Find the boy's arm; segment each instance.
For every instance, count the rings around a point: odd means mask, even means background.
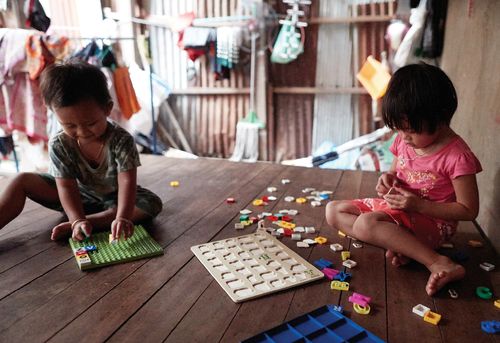
[[[137,182],[137,168],[118,173],[118,199],[116,219],[123,222],[112,225],[112,233],[114,238],[118,238],[123,230],[126,239],[133,234],[133,225],[130,225],[133,215],[135,206]]]
[[[78,219],[86,219],[77,183],[76,179],[67,178],[63,178],[55,177],[57,189],[60,201],[70,223],[74,223]],[[73,238],[76,238],[80,240],[84,238],[77,232],[73,234]],[[90,223],[87,223],[86,229],[89,235],[92,228],[91,229]]]

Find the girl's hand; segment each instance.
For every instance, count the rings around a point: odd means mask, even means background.
[[[111,227],[111,231],[113,239],[113,240],[117,240],[121,236],[122,232],[125,240],[129,238],[133,235],[134,231],[134,226],[133,222],[128,219],[120,217],[118,217],[112,222]]]
[[[382,196],[386,195],[390,188],[396,186],[397,184],[397,178],[394,174],[388,173],[383,173],[379,178],[376,186],[375,189],[377,192],[379,197],[384,197]]]
[[[71,228],[72,228],[72,239],[77,241],[81,241],[91,235],[93,229],[92,225],[90,221],[86,219],[79,219],[74,221]]]
[[[421,204],[424,200],[419,197],[411,192],[402,188],[394,187],[395,190],[401,194],[385,194],[384,198],[391,208],[394,209],[405,210],[418,212]]]

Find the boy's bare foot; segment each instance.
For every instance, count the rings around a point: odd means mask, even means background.
[[[387,250],[385,254],[386,258],[392,259],[391,260],[392,265],[393,265],[397,267],[408,264],[411,260],[411,259],[399,253],[394,253],[393,251],[389,250]]]
[[[456,281],[462,279],[465,275],[465,271],[464,267],[454,262],[445,256],[440,256],[436,262],[434,262],[428,269],[432,272],[428,280],[426,287],[426,291],[430,297],[433,295],[444,286],[449,282]]]
[[[52,229],[51,238],[51,240],[56,240],[64,238],[70,237],[72,232],[71,227],[71,223],[69,222],[64,222],[59,224]]]

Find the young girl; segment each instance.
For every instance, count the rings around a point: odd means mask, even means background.
[[[20,214],[27,197],[43,206],[60,211],[64,211],[68,219],[52,229],[51,239],[55,240],[70,235],[78,241],[90,235],[94,227],[102,229],[111,227],[113,238],[118,239],[122,233],[125,239],[133,235],[133,222],[155,217],[162,210],[162,200],[151,192],[136,185],[136,168],[140,165],[139,156],[132,136],[117,125],[107,120],[113,105],[107,86],[106,78],[99,68],[83,62],[71,61],[64,64],[51,65],[42,73],[40,87],[46,105],[54,111],[63,129],[49,141],[50,168],[48,174],[22,173],[15,177],[5,190],[0,199],[0,229]]]
[[[443,71],[436,67],[424,63],[401,68],[393,76],[383,99],[382,112],[387,126],[399,132],[391,148],[395,158],[389,172],[382,174],[376,186],[376,191],[381,198],[330,202],[326,209],[326,217],[329,224],[358,239],[387,249],[386,255],[395,267],[408,262],[410,258],[424,264],[431,273],[426,286],[427,294],[432,295],[449,282],[465,277],[465,269],[445,256],[439,254],[434,250],[454,234],[459,220],[472,220],[476,218],[479,206],[478,193],[475,174],[482,170],[479,162],[467,145],[449,126],[452,117],[457,107],[456,93],[453,84]]]

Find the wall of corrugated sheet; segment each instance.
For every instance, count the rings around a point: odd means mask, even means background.
[[[249,99],[248,95],[172,95],[169,99],[169,103],[177,117],[182,128],[194,152],[202,156],[229,157],[233,149],[235,137],[237,121],[247,114]],[[155,72],[166,81],[172,89],[182,89],[188,87],[224,88],[228,87],[241,88],[248,87],[248,71],[246,66],[233,70],[229,80],[215,81],[207,56],[203,56],[194,63],[188,60],[185,52],[177,47],[177,34],[167,29],[156,27],[151,30],[153,65]],[[174,16],[193,11],[198,18],[235,15],[239,4],[239,0],[188,0],[182,1],[156,0],[152,1],[151,14],[158,15]],[[182,147],[171,124],[166,118],[163,122],[167,130],[172,136],[176,143]],[[188,68],[191,72],[196,70],[196,76],[188,81]]]
[[[288,94],[270,93],[266,128],[268,135],[267,148],[268,160],[275,161],[303,157],[311,154],[313,146],[313,123],[316,119],[317,135],[316,146],[328,135],[327,128],[332,125],[343,125],[342,133],[338,143],[346,140],[358,131],[362,134],[369,132],[374,128],[371,111],[371,100],[368,95],[336,95]],[[229,157],[233,151],[236,129],[236,122],[247,114],[249,107],[249,98],[247,94],[237,95],[177,95],[169,97],[169,103],[173,109],[190,144],[196,154],[203,156]],[[215,81],[207,59],[203,57],[193,63],[188,61],[185,52],[176,46],[177,34],[163,28],[153,27],[151,31],[153,63],[154,69],[174,90],[189,87],[230,88],[244,88],[249,86],[249,65],[243,66],[233,72],[229,80]],[[309,25],[305,30],[306,36],[304,52],[297,60],[285,65],[269,64],[269,84],[273,87],[316,87],[326,86],[321,78],[316,80],[318,35],[319,25]],[[235,15],[241,0],[187,0],[183,1],[161,0],[152,0],[151,5],[151,14],[173,16],[192,11],[200,18]],[[357,63],[351,62],[355,66],[361,66],[369,53],[380,59],[380,52],[387,48],[383,39],[388,22],[349,24],[356,27],[359,50],[351,58],[358,58]],[[381,15],[394,13],[394,1],[366,0],[351,0],[352,12],[358,15]],[[340,121],[334,116],[328,116],[328,108],[334,108],[344,98],[347,108],[352,98],[355,106],[359,106],[359,124],[354,122],[354,113],[343,114],[345,120]],[[307,8],[305,16],[310,18],[319,16],[320,1],[313,1],[312,5]],[[338,46],[334,44],[323,44],[320,56],[333,56]],[[168,120],[163,120],[166,129],[176,143],[182,148],[174,128]],[[277,13],[285,13],[288,6],[277,0],[273,5]],[[187,68],[197,71],[195,79],[187,80]],[[333,67],[319,74],[321,75],[336,71]],[[330,16],[328,10],[320,15]],[[339,24],[320,24],[334,27]],[[315,109],[319,101],[323,105]],[[332,27],[323,30],[327,33]],[[390,7],[385,1],[391,1]]]

